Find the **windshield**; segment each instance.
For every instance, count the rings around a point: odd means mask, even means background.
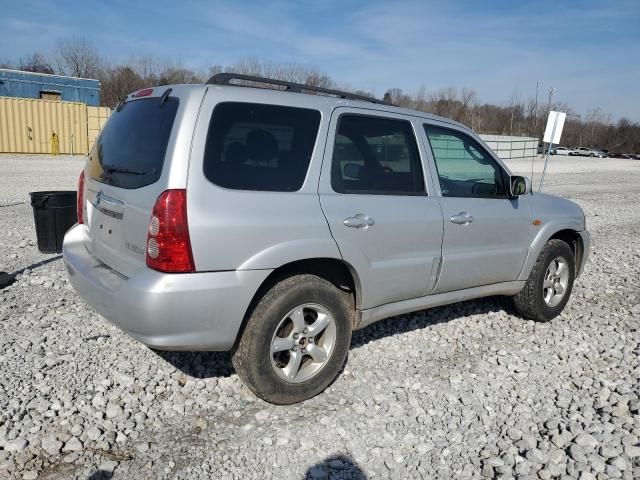
[[[161,175],[167,146],[179,103],[177,98],[150,98],[126,102],[114,111],[91,151],[88,173],[93,180],[122,188],[133,189],[149,185],[157,181]]]

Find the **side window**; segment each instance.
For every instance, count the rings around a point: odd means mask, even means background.
[[[415,195],[425,194],[424,178],[417,144],[410,123],[406,121],[377,117],[352,114],[345,114],[339,117],[335,138],[332,162],[331,182],[333,190],[339,193],[358,194]]]
[[[472,138],[464,133],[424,124],[424,127],[430,143],[437,169],[442,195],[446,197],[471,197],[488,198],[505,197],[506,193],[503,170],[487,152]]]
[[[231,102],[216,105],[211,119],[205,148],[204,173],[208,180],[221,187],[232,189],[263,191],[296,191],[301,188],[308,169],[320,122],[320,112],[315,110],[272,105]]]

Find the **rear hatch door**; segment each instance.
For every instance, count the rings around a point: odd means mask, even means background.
[[[92,149],[85,173],[87,221],[89,232],[88,250],[99,260],[116,271],[128,277],[146,266],[145,253],[148,225],[156,199],[169,185],[170,158],[175,156],[176,143],[173,132],[179,113],[181,98],[171,95],[171,88],[159,87],[153,90],[160,90],[144,97],[129,99],[114,110]]]

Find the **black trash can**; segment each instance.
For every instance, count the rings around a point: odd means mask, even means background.
[[[30,193],[34,216],[38,248],[41,253],[61,253],[63,240],[65,234],[77,221],[77,212],[76,207],[77,191],[44,191]]]

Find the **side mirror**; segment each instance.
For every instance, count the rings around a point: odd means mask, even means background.
[[[362,178],[363,169],[362,165],[354,163],[346,163],[343,168],[343,176],[350,179],[359,180]]]
[[[510,194],[511,198],[517,198],[520,196],[531,192],[531,184],[530,180],[526,177],[520,176],[510,176]]]

